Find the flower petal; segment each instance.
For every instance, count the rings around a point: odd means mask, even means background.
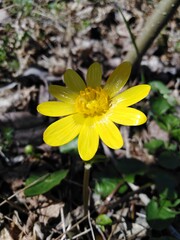
[[[103,142],[108,146],[113,149],[118,149],[122,147],[123,145],[123,139],[119,130],[116,126],[111,120],[107,119],[102,120],[97,123],[96,124],[96,129],[99,134],[100,137]]]
[[[104,87],[105,91],[106,90],[110,97],[112,97],[116,95],[123,87],[126,83],[127,82],[131,72],[131,63],[129,62],[123,62],[115,69],[109,77]]]
[[[37,111],[42,114],[46,116],[54,117],[58,117],[67,115],[71,114],[75,112],[75,109],[74,104],[70,104],[62,102],[52,101],[48,101],[50,102],[44,102],[38,105],[37,107]]]
[[[45,142],[46,143],[51,146],[60,146],[65,144],[69,142],[75,138],[79,133],[83,123],[84,119],[80,114],[75,114],[63,118],[53,123],[46,129],[44,133],[43,138]]]
[[[101,85],[102,75],[102,69],[100,64],[96,62],[92,64],[91,65],[88,70],[87,73],[87,77],[86,82],[87,80],[87,86],[94,87],[100,86]]]
[[[151,88],[150,85],[143,84],[141,85],[135,86],[130,88],[119,94],[112,99],[112,105],[120,104],[122,108],[123,107],[126,107],[134,104],[140,101],[148,95]]]
[[[66,71],[64,75],[64,81],[68,88],[74,92],[78,92],[84,89],[85,89],[86,86],[83,80],[79,75],[78,73],[71,69],[70,69],[66,70]]]
[[[67,87],[56,85],[51,85],[50,84],[49,89],[50,94],[59,100],[65,102],[74,102],[74,100],[78,95],[78,94],[73,92],[69,89]]]
[[[99,142],[99,137],[94,126],[94,123],[93,118],[86,118],[86,119],[82,128],[79,135],[78,140],[78,147],[79,153],[82,159],[86,161],[91,160],[94,156],[98,148]]]
[[[114,122],[122,125],[131,126],[135,126],[143,124],[147,121],[147,118],[144,113],[136,109],[132,108],[122,108],[119,106],[118,106],[113,109],[112,110],[110,114],[110,119]]]

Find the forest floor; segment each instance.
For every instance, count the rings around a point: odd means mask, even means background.
[[[101,240],[150,239],[180,239],[179,194],[180,152],[180,97],[179,93],[180,83],[179,73],[180,61],[180,48],[179,9],[171,19],[142,58],[141,65],[129,80],[126,88],[143,83],[150,84],[152,88],[150,95],[136,106],[148,116],[148,122],[139,127],[119,127],[124,140],[124,148],[114,151],[101,144],[90,177],[90,208],[88,216],[84,217],[82,200],[83,162],[79,157],[74,146],[68,146],[61,148],[47,146],[43,141],[42,135],[47,126],[56,119],[38,115],[36,108],[39,103],[47,101],[51,98],[48,91],[48,85],[53,84],[63,85],[63,75],[66,69],[70,68],[76,71],[85,78],[89,65],[96,61],[102,65],[104,82],[117,66],[123,61],[132,45],[132,40],[126,25],[119,10],[120,7],[135,38],[141,33],[147,18],[155,9],[158,0],[146,1],[133,0],[107,1],[58,1],[6,0],[0,2],[0,154],[0,239],[4,240],[19,239],[23,240],[46,239],[97,239]],[[27,183],[30,176],[36,175],[40,176],[63,170],[68,170],[68,174],[60,184],[55,184],[53,188],[43,194],[26,193]],[[154,210],[156,217],[150,215]]]

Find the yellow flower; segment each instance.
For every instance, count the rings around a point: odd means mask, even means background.
[[[147,119],[143,112],[133,108],[128,107],[138,102],[147,96],[150,90],[150,86],[145,84],[132,87],[124,92],[119,93],[128,80],[131,70],[131,64],[128,62],[124,62],[115,69],[109,77],[105,85],[101,87],[102,73],[100,64],[96,62],[88,68],[86,84],[76,72],[70,69],[67,70],[64,75],[64,81],[66,86],[51,85],[49,88],[50,93],[60,101],[51,101],[42,103],[38,105],[37,110],[41,114],[52,117],[64,117],[52,123],[45,131],[43,138],[46,143],[51,146],[60,146],[69,142],[78,136],[78,150],[81,158],[86,161],[93,158],[98,148],[100,139],[109,147],[113,149],[120,149],[123,145],[123,139],[119,130],[116,124],[120,124],[130,126],[137,126],[145,123]]]

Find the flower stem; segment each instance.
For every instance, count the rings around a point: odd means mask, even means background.
[[[88,190],[89,184],[89,178],[90,174],[91,164],[87,163],[85,163],[84,166],[84,172],[83,187],[83,199],[84,211],[84,215],[87,215],[88,211],[88,207],[89,193],[89,188]]]

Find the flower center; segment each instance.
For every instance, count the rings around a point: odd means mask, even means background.
[[[81,113],[84,114],[85,117],[90,116],[97,116],[104,114],[109,108],[110,103],[110,99],[107,93],[100,87],[92,88],[93,87],[88,87],[84,89],[86,90],[80,91],[80,92],[79,96],[77,98],[75,103],[76,107],[76,110]]]

